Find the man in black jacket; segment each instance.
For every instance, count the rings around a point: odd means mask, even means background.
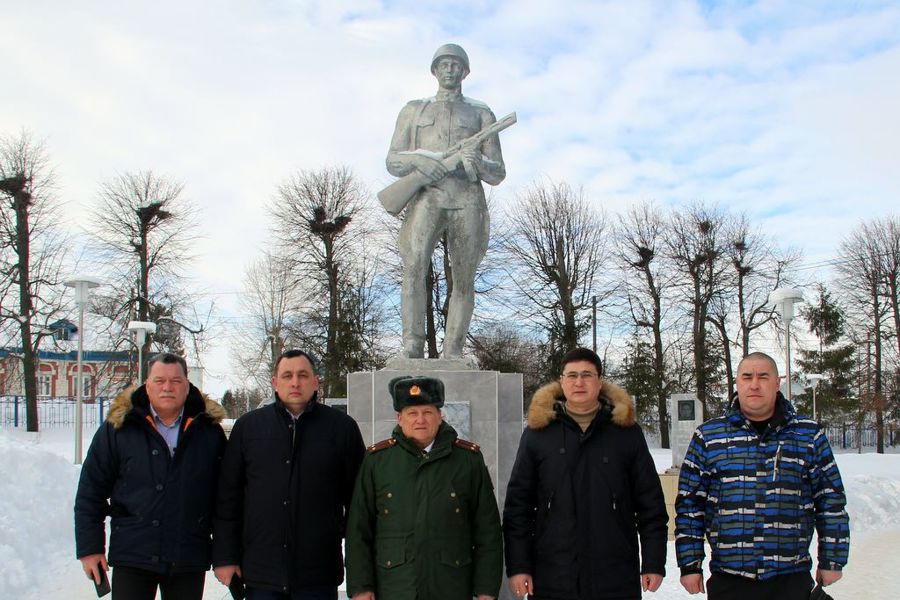
[[[510,589],[518,599],[527,593],[532,600],[561,600],[640,599],[642,591],[657,591],[664,575],[668,520],[659,478],[640,427],[636,422],[634,405],[626,391],[602,379],[602,362],[593,351],[580,347],[563,356],[561,380],[541,387],[534,395],[506,493],[503,527]]]
[[[205,574],[211,564],[211,535],[214,494],[226,437],[219,423],[225,414],[221,406],[205,397],[188,380],[185,359],[165,352],[152,358],[146,384],[125,390],[113,401],[106,421],[96,432],[83,465],[75,501],[76,551],[87,577],[100,584],[102,571],[107,571],[104,524],[106,516],[112,515],[108,564],[113,566],[112,597],[127,600],[153,599],[158,587],[167,600],[199,600],[203,594]]]
[[[300,350],[289,350],[276,361],[272,383],[275,393],[275,402],[245,414],[234,425],[223,460],[215,517],[213,562],[217,579],[228,586],[236,573],[245,582],[248,600],[337,600],[337,587],[343,579],[341,544],[354,483],[365,449],[357,423],[347,415],[317,401],[319,380],[312,357]]]

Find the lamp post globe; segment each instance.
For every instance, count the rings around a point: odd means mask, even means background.
[[[156,323],[148,321],[129,321],[127,325],[127,330],[135,332],[135,340],[138,350],[138,383],[144,382],[143,363],[143,346],[146,340],[147,333],[152,334],[156,332],[157,328]]]
[[[815,421],[817,417],[816,394],[818,385],[820,381],[827,379],[827,376],[819,373],[806,373],[805,377],[807,381],[807,387],[812,387],[812,417]]]

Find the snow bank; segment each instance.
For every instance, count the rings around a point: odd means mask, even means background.
[[[80,468],[72,463],[73,433],[71,429],[49,429],[39,434],[27,434],[19,430],[0,429],[0,598],[88,600],[97,597],[75,558],[73,531],[73,500]],[[851,560],[844,578],[832,590],[836,598],[853,598],[858,590],[865,589],[875,597],[894,597],[889,591],[896,587],[889,577],[896,561],[893,551],[900,538],[897,516],[900,512],[900,454],[838,454],[836,459],[842,472],[848,497],[848,511],[851,517]],[[667,575],[658,594],[646,596],[659,600],[695,599],[680,588],[673,542],[668,545]],[[227,589],[217,583],[209,572],[203,600],[217,600],[228,597]],[[672,463],[669,450],[652,449],[654,459],[661,472]],[[84,444],[89,445],[93,431],[86,428]]]
[[[73,501],[79,469],[69,461],[41,447],[39,434],[12,435],[0,430],[0,598],[16,598],[39,585],[39,579],[58,568],[75,561],[73,530]]]

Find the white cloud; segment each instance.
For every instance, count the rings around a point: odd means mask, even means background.
[[[46,140],[72,220],[80,220],[100,181],[124,171],[150,168],[184,182],[186,195],[202,207],[204,235],[192,273],[215,293],[220,306],[232,306],[240,275],[267,240],[267,207],[278,185],[294,171],[342,163],[351,166],[374,192],[390,180],[383,163],[396,114],[406,101],[435,92],[428,67],[433,49],[450,40],[463,44],[473,63],[464,93],[489,103],[499,116],[517,110],[520,122],[502,135],[509,177],[494,193],[502,205],[540,175],[569,180],[612,211],[644,198],[670,204],[704,199],[747,212],[776,237],[802,246],[811,257],[828,256],[853,220],[892,211],[900,182],[895,158],[900,154],[900,11],[891,3],[679,2],[511,1],[454,1],[440,6],[407,0],[282,3],[244,1],[134,4],[95,0],[70,4],[36,1],[7,6],[0,46],[4,69],[0,132],[28,129]]]

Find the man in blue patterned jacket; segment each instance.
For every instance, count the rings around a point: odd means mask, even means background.
[[[711,548],[710,577],[707,583],[709,600],[806,600],[813,586],[809,548],[814,527],[818,534],[818,564],[815,580],[825,586],[838,580],[849,553],[849,525],[842,481],[825,433],[815,421],[797,415],[791,404],[780,394],[777,366],[770,356],[758,352],[747,355],[739,364],[737,376],[737,400],[726,415],[703,423],[695,432],[682,467],[676,504],[676,548],[682,586],[691,594],[704,592],[702,568],[705,535]]]

